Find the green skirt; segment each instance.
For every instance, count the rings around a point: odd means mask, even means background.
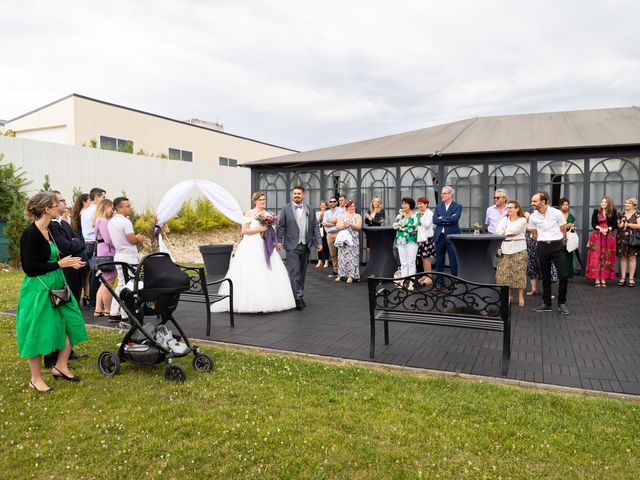
[[[30,358],[40,355],[45,355],[55,350],[61,350],[65,348],[67,335],[72,346],[88,339],[84,320],[73,294],[69,302],[59,307],[53,308],[50,302],[48,291],[40,280],[50,289],[63,289],[65,284],[62,268],[36,277],[26,276],[21,287],[16,322],[16,330],[19,356],[23,358]],[[52,256],[54,262],[57,258],[57,250],[52,243]]]

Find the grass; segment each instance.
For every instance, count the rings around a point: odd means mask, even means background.
[[[84,378],[80,385],[56,382],[53,394],[41,395],[27,389],[28,373],[26,362],[17,358],[13,316],[0,316],[0,412],[3,424],[0,433],[0,472],[12,478],[345,478],[630,478],[640,478],[640,404],[630,401],[538,391],[453,378],[420,375],[220,347],[204,347],[218,362],[213,373],[196,374],[186,358],[179,361],[189,370],[185,384],[170,384],[163,379],[163,366],[142,368],[124,364],[120,375],[110,379],[100,376],[94,363],[100,351],[115,347],[121,336],[115,332],[91,328],[90,341],[77,349],[90,355],[90,360],[76,362],[76,372]],[[0,290],[7,292],[6,285],[20,279],[1,274]]]

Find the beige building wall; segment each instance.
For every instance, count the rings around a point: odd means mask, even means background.
[[[5,130],[13,130],[16,134],[16,138],[23,138],[69,144],[75,144],[74,121],[74,97],[70,96],[59,101],[36,110],[6,123]]]
[[[269,145],[252,139],[244,138],[131,109],[106,103],[76,95],[73,95],[8,122],[4,129],[14,129],[18,138],[41,140],[80,146],[89,144],[94,138],[100,148],[100,136],[104,136],[132,141],[134,153],[143,150],[150,155],[169,154],[169,147],[192,152],[193,163],[219,164],[219,157],[233,158],[240,164],[250,161],[282,155],[295,152],[285,148]]]

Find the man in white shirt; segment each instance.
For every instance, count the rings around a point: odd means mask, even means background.
[[[335,241],[337,234],[337,226],[336,228],[337,219],[342,215],[346,213],[344,209],[337,206],[338,200],[334,197],[329,198],[329,205],[330,209],[325,212],[323,224],[327,238],[327,243],[329,247],[330,256],[332,261],[333,272],[329,274],[329,277],[337,277],[338,273],[338,258],[337,249],[335,246]]]
[[[83,211],[80,216],[80,220],[82,233],[85,243],[85,254],[87,260],[93,256],[96,248],[95,235],[95,229],[93,219],[97,207],[106,196],[106,191],[98,187],[90,189],[89,198],[91,202],[88,208]],[[95,308],[96,294],[99,287],[99,280],[91,274],[89,278],[90,286],[90,296],[89,303],[92,308]]]
[[[113,205],[115,213],[108,223],[108,230],[113,244],[116,250],[114,257],[114,261],[126,262],[135,266],[140,262],[136,245],[144,242],[145,236],[141,234],[135,234],[132,223],[127,217],[131,214],[132,210],[128,198],[124,197],[119,197],[114,200]],[[117,301],[113,300],[111,306],[109,321],[114,322],[127,319],[128,317]],[[118,297],[126,282],[121,266],[117,266],[118,282],[115,291]]]
[[[566,221],[561,211],[552,207],[548,206],[549,196],[546,192],[538,192],[532,197],[531,204],[534,210],[529,219],[529,229],[533,240],[537,241],[539,263],[542,275],[543,289],[543,304],[533,310],[537,312],[547,312],[552,311],[551,292],[551,264],[555,265],[559,280],[558,303],[558,310],[561,315],[570,315],[569,310],[566,305],[567,285],[566,262],[565,249],[563,240],[566,235]]]

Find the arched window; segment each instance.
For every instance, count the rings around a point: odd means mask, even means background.
[[[429,201],[430,208],[435,208],[436,202],[435,182],[437,178],[437,172],[429,167],[401,167],[400,194],[401,197],[409,196],[414,200],[424,195]]]
[[[348,199],[357,199],[358,187],[356,170],[335,170],[325,172],[325,194],[327,197],[336,196],[341,194],[345,195]]]
[[[379,197],[383,204],[385,212],[385,216],[387,220],[397,211],[396,198],[396,179],[391,170],[383,168],[376,168],[378,169],[362,170],[361,193],[361,199],[357,209],[364,214],[375,196]],[[391,224],[388,220],[386,224]]]
[[[319,171],[311,171],[309,172],[297,172],[291,174],[289,191],[291,191],[295,185],[302,185],[305,189],[305,202],[318,209],[321,198],[321,184]]]
[[[530,198],[531,194],[529,184],[530,173],[528,164],[503,164],[499,165],[489,165],[489,188],[487,206],[491,205],[494,192],[498,189],[503,189],[507,191],[509,200],[517,200],[525,208],[530,202]]]
[[[455,189],[455,201],[463,206],[463,212],[459,224],[460,228],[465,229],[471,229],[473,224],[478,223],[482,225],[484,222],[487,205],[485,205],[482,184],[482,173],[479,166],[469,165],[461,165],[453,167],[445,167],[445,185],[442,186],[448,185]]]
[[[640,179],[638,167],[628,160],[623,158],[609,158],[605,159],[592,159],[591,164],[589,191],[589,208],[597,208],[600,204],[600,200],[605,196],[611,196],[617,208],[620,209],[623,205],[624,199],[631,197],[638,197],[638,187]]]
[[[282,208],[286,203],[287,199],[287,188],[285,180],[282,175],[273,173],[260,173],[258,181],[258,187],[260,191],[264,191],[266,195],[267,205],[266,209],[278,215],[279,215]]]

